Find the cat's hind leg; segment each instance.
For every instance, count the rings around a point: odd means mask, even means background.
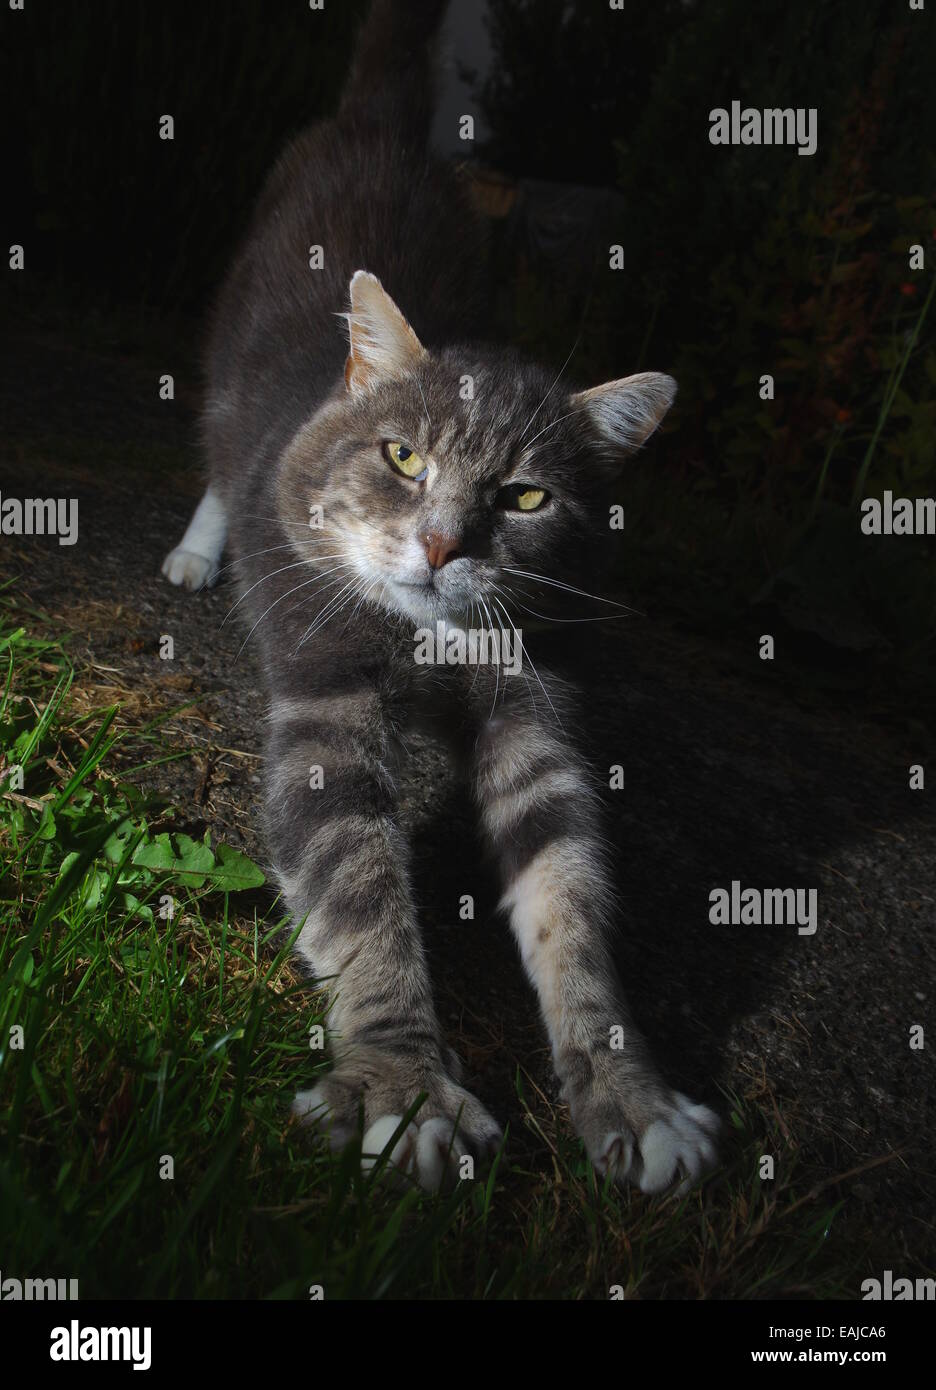
[[[227,534],[227,515],[218,493],[209,485],[200,501],[181,541],[166,557],[162,566],[162,572],[172,584],[184,586],[188,590],[193,591],[212,586],[217,577],[219,561],[223,552]]]

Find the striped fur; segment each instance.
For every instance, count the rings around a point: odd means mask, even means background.
[[[207,497],[164,568],[170,580],[196,589],[214,577],[227,532],[247,639],[261,656],[269,697],[265,734],[267,834],[305,965],[330,985],[333,1070],[311,1091],[296,1097],[296,1113],[343,1144],[363,1113],[365,1150],[384,1147],[420,1091],[428,1098],[394,1147],[393,1161],[431,1187],[451,1178],[461,1156],[488,1154],[500,1139],[499,1125],[460,1083],[458,1063],[441,1040],[411,888],[409,846],[398,822],[395,755],[409,725],[429,719],[467,759],[481,822],[504,879],[503,905],[539,1000],[564,1098],[595,1165],[652,1190],[696,1177],[712,1159],[713,1117],[662,1082],[632,1025],[610,959],[613,897],[594,781],[571,739],[573,692],[517,642],[523,668],[510,677],[497,666],[417,665],[413,645],[420,627],[521,629],[524,609],[549,612],[549,577],[579,585],[606,524],[605,485],[623,453],[642,444],[672,399],[674,383],[653,373],[577,395],[552,372],[502,350],[463,341],[479,318],[483,242],[454,173],[426,158],[427,105],[420,89],[442,0],[402,6],[377,0],[338,115],[298,137],[277,163],[219,300],[211,334],[203,428],[210,473]],[[387,462],[388,441],[402,442],[425,466],[417,483]],[[512,485],[541,491],[545,504],[527,515],[505,503]],[[309,246],[321,245],[325,262],[311,269]],[[437,537],[453,540],[439,564]]]

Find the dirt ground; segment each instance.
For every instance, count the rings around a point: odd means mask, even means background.
[[[606,794],[609,831],[618,850],[621,927],[619,962],[636,1014],[674,1083],[726,1111],[720,1084],[769,1109],[776,1100],[792,1138],[821,1174],[846,1173],[885,1155],[898,1155],[832,1190],[846,1199],[842,1218],[873,1234],[881,1260],[899,1276],[936,1263],[933,1156],[936,1107],[932,1045],[911,1051],[910,1025],[928,1025],[936,976],[936,866],[933,791],[909,791],[908,766],[925,760],[911,724],[889,724],[784,692],[752,642],[749,669],[739,668],[736,653],[651,618],[590,627],[591,660],[600,670],[591,697],[590,748],[599,769],[622,764],[627,788]],[[161,558],[180,536],[199,492],[192,393],[160,403],[151,371],[132,358],[84,352],[36,337],[3,350],[5,441],[0,469],[1,495],[78,497],[79,542],[70,549],[49,538],[0,537],[0,574],[17,576],[17,591],[72,631],[81,684],[105,705],[118,695],[142,715],[170,704],[197,703],[174,723],[196,756],[166,766],[154,781],[180,805],[183,820],[265,859],[257,812],[263,769],[258,738],[264,698],[249,649],[237,655],[244,634],[234,620],[221,626],[233,599],[228,585],[195,598],[172,588],[159,576]],[[455,786],[444,799],[437,751],[420,744],[405,791],[405,813],[418,840],[419,888],[445,1025],[466,1059],[469,1083],[502,1121],[518,1121],[512,1081],[519,1062],[549,1088],[548,1056],[534,1005],[481,863],[468,806]],[[812,937],[781,926],[712,926],[708,893],[734,880],[745,886],[818,888],[820,925]],[[457,902],[465,891],[476,895],[476,921],[460,922]],[[173,661],[158,657],[163,633],[174,639]]]

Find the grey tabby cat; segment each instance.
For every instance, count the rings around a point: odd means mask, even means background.
[[[518,576],[573,575],[608,520],[604,492],[610,472],[651,434],[673,401],[675,382],[650,372],[570,394],[541,368],[504,351],[460,340],[477,323],[482,245],[459,178],[427,155],[434,41],[446,0],[376,0],[362,30],[339,112],[294,140],[275,167],[217,305],[210,342],[204,425],[210,484],[183,539],[162,567],[171,582],[195,589],[213,581],[225,543],[230,544],[252,640],[261,650],[270,699],[266,739],[267,829],[285,899],[302,928],[296,947],[312,972],[332,979],[334,1069],[311,1091],[297,1096],[295,1111],[341,1144],[354,1132],[363,1103],[365,1153],[379,1153],[420,1091],[428,1097],[393,1149],[393,1161],[431,1188],[449,1180],[462,1154],[485,1155],[498,1145],[501,1131],[483,1105],[459,1084],[457,1060],[442,1041],[411,891],[409,846],[398,825],[391,755],[409,724],[429,720],[462,754],[504,887],[503,904],[541,1006],[563,1095],[595,1169],[654,1191],[693,1181],[714,1162],[715,1115],[667,1086],[629,1018],[611,958],[612,891],[592,774],[569,738],[569,691],[522,648],[521,675],[487,664],[421,665],[414,659],[416,630],[442,623],[446,638],[477,621],[499,635],[518,621]],[[323,247],[323,267],[310,268],[310,246]]]

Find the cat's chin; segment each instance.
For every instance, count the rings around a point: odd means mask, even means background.
[[[464,619],[470,603],[462,597],[454,599],[442,593],[431,583],[405,583],[390,580],[386,585],[380,601],[382,606],[420,626],[440,621],[459,625]]]

